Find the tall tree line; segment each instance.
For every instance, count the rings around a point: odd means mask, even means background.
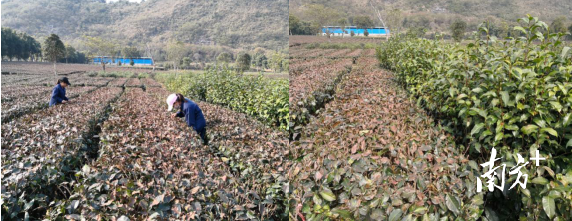
[[[10,60],[16,59],[21,60],[38,60],[41,56],[41,47],[40,43],[30,36],[25,33],[18,33],[13,30],[9,28],[2,28],[1,33],[1,45],[2,58],[6,57]]]
[[[2,59],[7,59],[11,61],[15,59],[17,60],[30,61],[43,61],[47,59],[44,51],[42,51],[42,45],[35,39],[31,36],[23,32],[19,33],[9,28],[2,28],[1,33],[1,47]],[[65,45],[63,56],[59,56],[57,61],[63,63],[87,63],[88,59],[84,53],[78,51],[70,45]]]

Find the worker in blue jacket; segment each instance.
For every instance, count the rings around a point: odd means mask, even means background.
[[[206,122],[204,117],[202,111],[197,104],[182,95],[183,94],[172,94],[168,96],[167,101],[168,107],[168,111],[172,110],[174,106],[180,107],[180,109],[177,113],[172,115],[172,118],[179,117],[185,117],[185,120],[188,126],[193,128],[198,133],[202,140],[204,145],[208,145],[208,138],[206,134]]]
[[[66,90],[65,88],[70,85],[69,81],[67,77],[62,77],[64,78],[59,79],[56,86],[53,88],[50,101],[48,106],[53,106],[57,104],[64,104],[68,102],[68,98],[66,96]]]

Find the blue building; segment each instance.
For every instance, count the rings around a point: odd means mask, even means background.
[[[365,29],[368,32],[370,37],[378,37],[387,36],[389,35],[389,31],[390,30],[385,27],[362,28],[358,28],[355,26],[346,26],[343,30],[341,26],[324,26],[322,29],[322,35],[326,36],[328,32],[332,36],[344,36],[342,35],[350,36],[352,31],[354,32],[355,36],[364,36]]]
[[[129,58],[114,58],[112,61],[111,57],[105,56],[101,57],[94,57],[93,59],[93,63],[96,64],[101,64],[102,59],[104,63],[108,64],[117,65],[119,61],[120,63],[124,65],[129,65],[132,59],[134,62],[134,65],[153,65],[153,61],[152,59],[147,57],[135,58],[131,59]]]

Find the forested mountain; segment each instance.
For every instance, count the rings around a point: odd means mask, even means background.
[[[123,47],[129,45],[137,47],[143,52],[149,46],[159,52],[170,42],[179,42],[204,50],[220,50],[224,48],[231,50],[252,50],[258,46],[267,50],[282,50],[287,48],[288,39],[287,34],[288,2],[284,0],[271,1],[267,0],[236,1],[232,0],[209,1],[169,0],[148,0],[138,3],[122,1],[107,3],[103,0],[3,0],[1,4],[2,8],[2,26],[24,32],[39,39],[43,39],[51,33],[59,35],[63,41],[72,45],[80,50],[84,49],[82,43],[84,35],[94,36],[109,40]],[[165,53],[156,53],[160,56]]]
[[[567,28],[570,24],[572,19],[572,2],[568,0],[291,0],[289,4],[290,14],[315,25],[342,25],[344,21],[350,24],[352,18],[358,16],[370,16],[376,26],[382,26],[374,9],[379,10],[386,25],[395,30],[399,29],[403,31],[412,28],[425,28],[429,32],[438,32],[447,31],[453,21],[460,19],[468,23],[468,30],[475,30],[478,24],[486,20],[490,21],[498,27],[509,27],[527,14],[538,17],[549,24],[557,18],[566,18]]]

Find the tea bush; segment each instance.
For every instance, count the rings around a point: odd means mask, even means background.
[[[203,73],[175,74],[159,74],[155,76],[171,91],[177,92],[194,99],[220,105],[226,106],[236,111],[242,112],[255,117],[267,123],[278,127],[284,130],[288,130],[289,112],[289,99],[288,91],[289,85],[288,80],[275,80],[266,79],[262,76],[254,77],[241,75],[229,70],[221,70],[209,69]]]
[[[502,40],[490,35],[486,25],[481,25],[476,33],[474,42],[465,46],[448,44],[443,41],[395,37],[377,49],[377,55],[383,67],[394,71],[397,79],[428,112],[438,118],[451,134],[455,135],[459,150],[469,154],[480,163],[489,160],[493,146],[500,152],[501,161],[509,168],[516,165],[517,153],[528,159],[536,156],[536,149],[545,159],[538,167],[534,161],[520,171],[528,176],[527,189],[517,188],[509,191],[508,187],[517,177],[513,176],[507,182],[503,191],[496,191],[487,195],[486,215],[489,219],[495,216],[513,219],[517,216],[522,220],[530,219],[551,220],[572,220],[572,82],[572,50],[561,41],[563,33],[551,33],[548,25],[534,17],[529,16],[518,20],[522,25],[513,28],[522,33],[521,37]]]

